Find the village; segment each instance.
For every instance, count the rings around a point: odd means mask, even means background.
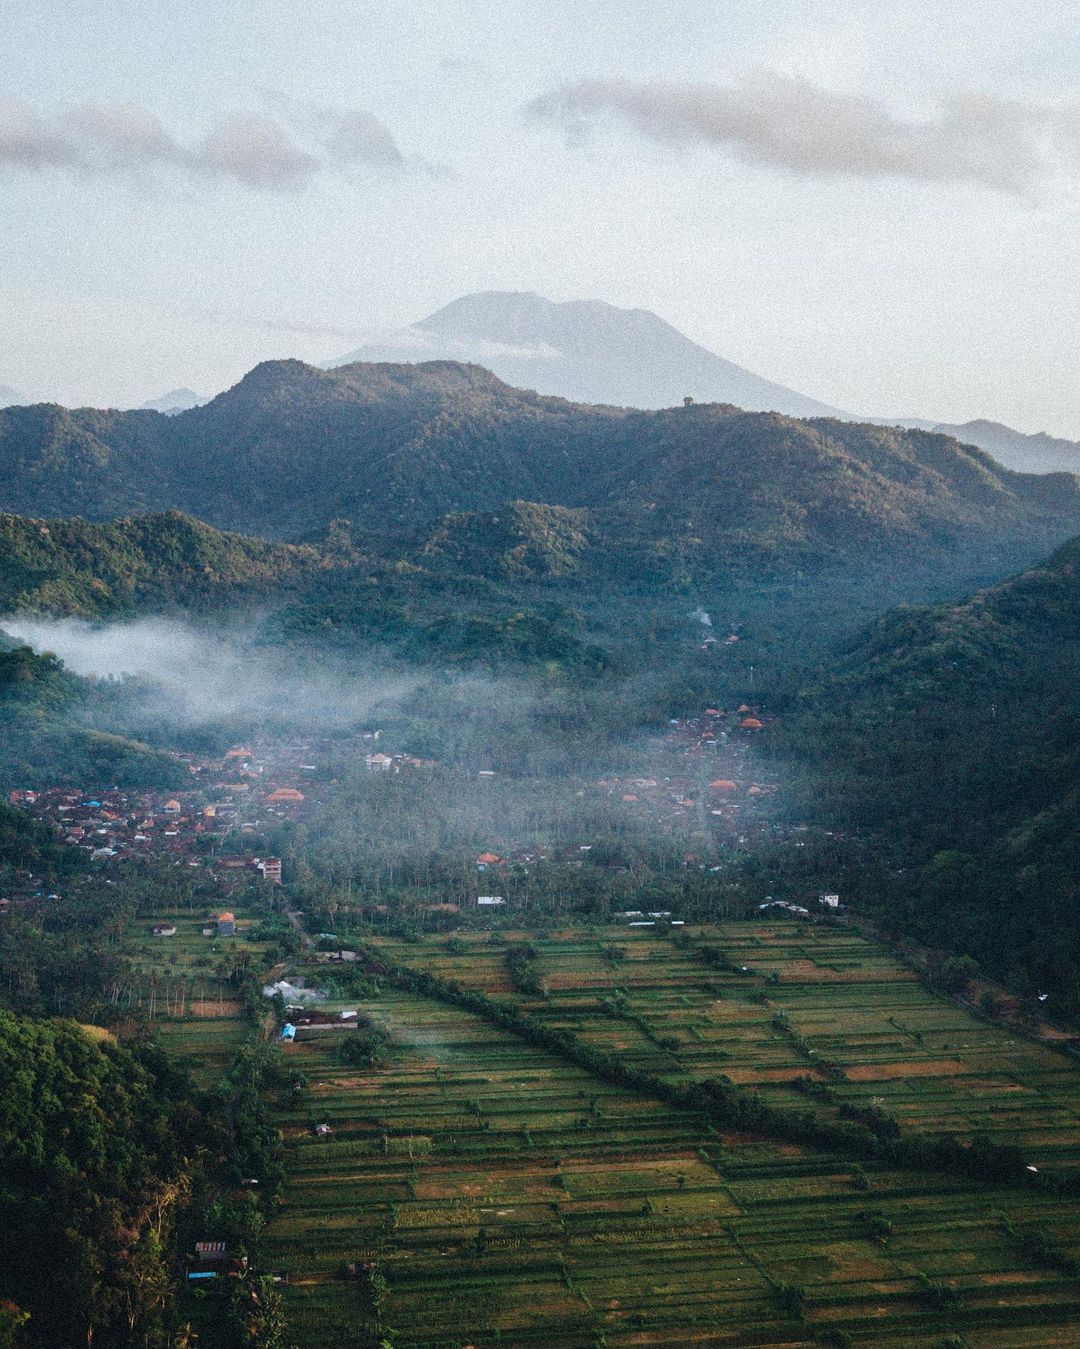
[[[280,886],[288,826],[324,818],[343,779],[392,777],[438,767],[434,762],[382,747],[383,731],[366,728],[348,737],[262,739],[235,745],[218,754],[174,753],[190,783],[172,790],[107,788],[91,794],[72,787],[13,790],[9,800],[52,828],[66,845],[84,852],[105,873],[141,858],[195,868],[223,902],[256,879]],[[700,871],[720,872],[725,854],[777,843],[805,846],[806,827],[782,821],[775,805],[780,784],[761,775],[754,753],[755,741],[771,719],[759,709],[744,703],[731,711],[711,706],[690,717],[674,718],[640,744],[639,762],[649,768],[634,775],[565,781],[566,790],[584,801],[602,803],[619,829],[684,840],[681,865]],[[464,906],[496,916],[534,868],[601,865],[618,873],[627,869],[618,857],[594,852],[600,835],[519,838],[496,830],[475,854],[475,882],[462,893],[434,897],[428,908],[450,918]],[[1,906],[54,892],[45,879],[25,876],[10,889]],[[480,786],[496,784],[502,776],[494,767],[461,767],[459,771]],[[629,921],[654,922],[657,916],[634,914]],[[374,904],[372,914],[389,914],[386,905]]]
[[[309,818],[327,799],[337,780],[327,775],[324,765],[345,755],[355,756],[369,772],[383,774],[421,766],[425,762],[402,754],[388,755],[376,749],[380,731],[363,731],[351,740],[278,740],[230,747],[220,758],[175,751],[173,757],[187,768],[191,786],[173,790],[124,790],[114,787],[89,793],[76,788],[19,789],[9,792],[9,801],[52,826],[64,843],[88,852],[95,862],[120,863],[139,857],[161,856],[224,873],[248,868],[280,884],[280,859],[243,855],[243,836],[263,835],[281,825]]]
[[[715,844],[746,847],[779,830],[766,804],[779,790],[779,783],[756,777],[752,761],[753,741],[769,723],[761,712],[744,704],[732,712],[709,707],[696,717],[670,720],[664,734],[656,740],[650,756],[658,767],[654,775],[602,779],[590,785],[594,791],[621,802],[665,833],[683,832],[688,824],[713,837]]]

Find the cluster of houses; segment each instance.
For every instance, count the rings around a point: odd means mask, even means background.
[[[634,928],[655,927],[659,922],[671,927],[681,927],[685,925],[684,920],[673,918],[671,911],[651,911],[628,910],[614,913],[614,919]]]
[[[199,836],[223,827],[195,806],[192,792],[172,795],[146,791],[128,793],[115,788],[91,795],[75,790],[57,788],[39,792],[28,790],[11,792],[8,800],[52,825],[66,844],[88,851],[95,860],[108,860],[122,855],[137,856],[163,852],[194,857]]]
[[[706,708],[699,717],[672,719],[656,747],[657,775],[601,779],[592,784],[593,789],[639,813],[646,813],[661,832],[677,832],[688,820],[700,829],[730,834],[741,844],[747,829],[761,830],[768,814],[756,808],[779,791],[779,783],[754,778],[749,759],[750,741],[766,724],[755,710],[744,704],[731,714],[719,708]]]
[[[802,919],[811,918],[811,910],[807,906],[784,900],[775,900],[770,896],[762,903],[757,906],[757,912],[762,913],[767,913],[771,911],[778,911]],[[840,900],[839,894],[834,893],[824,893],[817,897],[817,904],[827,912],[838,912],[846,907]]]
[[[365,765],[368,771],[376,773],[387,772],[400,772],[407,769],[426,768],[436,767],[435,761],[416,757],[401,753],[391,755],[381,751],[376,751],[365,754]]]
[[[687,718],[671,718],[668,723],[668,739],[699,751],[714,747],[729,738],[746,741],[765,729],[773,719],[767,718],[759,709],[744,703],[732,712],[718,708],[706,708],[699,716]]]
[[[94,861],[108,862],[162,854],[194,865],[205,863],[225,879],[245,880],[254,872],[274,885],[282,883],[281,858],[246,855],[217,855],[214,843],[236,828],[236,811],[223,803],[200,804],[198,793],[186,792],[169,795],[146,791],[127,793],[114,788],[91,797],[74,790],[12,791],[8,799],[54,827],[64,842],[88,852]],[[268,799],[293,801],[287,789],[273,789]]]
[[[300,763],[308,744],[284,746],[258,754],[246,746],[234,746],[221,758],[201,758],[191,755],[175,755],[191,775],[191,787],[169,792],[152,790],[126,791],[114,787],[92,793],[66,788],[11,791],[8,799],[54,827],[64,843],[85,850],[98,862],[160,854],[193,864],[216,853],[216,844],[224,835],[252,833],[273,824],[303,816],[320,796],[314,763]],[[242,859],[236,866],[263,865],[256,859]],[[276,876],[265,871],[268,880],[280,880],[280,866]]]

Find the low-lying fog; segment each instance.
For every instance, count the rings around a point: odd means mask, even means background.
[[[0,629],[39,652],[53,652],[74,674],[101,679],[151,681],[158,686],[164,716],[199,723],[240,718],[261,718],[319,724],[327,728],[363,720],[376,706],[401,697],[416,687],[416,676],[368,663],[362,666],[322,661],[316,663],[292,650],[256,646],[247,631],[220,634],[177,620],[150,618],[107,624],[72,618],[56,619],[19,617],[0,618]]]

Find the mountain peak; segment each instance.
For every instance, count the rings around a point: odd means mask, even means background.
[[[410,327],[369,344],[332,363],[336,366],[359,361],[413,362],[428,359],[447,359],[487,366],[505,383],[582,403],[651,408],[679,405],[687,396],[699,402],[727,404],[754,411],[776,411],[799,417],[842,415],[836,409],[763,378],[708,351],[648,309],[626,309],[595,299],[556,302],[529,291],[482,291],[462,296]]]

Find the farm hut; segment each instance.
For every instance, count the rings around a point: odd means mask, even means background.
[[[477,901],[477,905],[483,907],[493,907],[502,906],[505,902],[503,897],[499,896],[478,896]]]
[[[236,924],[235,915],[229,911],[225,911],[216,919],[217,936],[234,936],[236,933]]]
[[[332,1133],[332,1126],[324,1122],[315,1125],[314,1131],[317,1136],[324,1137]]]
[[[296,1036],[296,1027],[291,1023],[287,1023],[282,1027],[281,1036],[282,1041],[294,1041]]]
[[[740,723],[741,728],[745,730],[752,730],[756,731],[763,728],[763,724],[758,718],[751,716],[747,716]]]
[[[153,927],[152,932],[153,936],[158,937],[170,937],[175,936],[177,932],[177,928],[175,924],[158,924]]]

